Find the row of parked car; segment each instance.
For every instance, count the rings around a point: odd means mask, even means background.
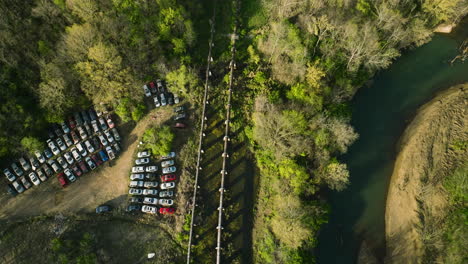
[[[158,170],[158,165],[151,165],[150,151],[146,150],[137,153],[137,159],[134,161],[136,166],[132,167],[132,172],[130,176],[129,190],[129,194],[134,196],[129,200],[130,204],[127,208],[128,212],[140,211],[146,213],[156,214],[158,212],[161,214],[173,214],[176,210],[173,208],[167,208],[174,205],[174,201],[171,199],[174,195],[175,182],[177,178],[174,173],[177,171],[174,159],[176,155],[176,152],[171,152],[160,158],[162,159],[161,166],[162,175],[159,177],[155,175]],[[157,205],[161,207],[158,209]],[[160,190],[157,189],[158,185]]]
[[[8,167],[2,171],[14,189],[9,190],[13,193],[21,193],[33,186],[30,184],[38,185],[54,174],[58,173],[57,178],[63,188],[70,182],[76,181],[76,177],[91,170],[93,170],[107,160],[115,158],[116,153],[120,152],[120,147],[118,143],[121,139],[113,121],[110,116],[104,117],[103,113],[91,109],[87,111],[77,112],[65,122],[63,122],[59,125],[54,125],[50,131],[46,149],[43,151],[36,150],[34,156],[27,159],[23,157],[19,159],[20,167],[15,163],[11,164],[12,172]],[[24,175],[28,175],[29,181]]]
[[[146,97],[153,97],[153,102],[154,100],[155,107],[159,107],[169,105],[178,104],[180,101],[179,97],[175,94],[172,93],[168,91],[166,86],[164,82],[163,81],[158,79],[154,83],[153,81],[148,83],[148,84],[143,85],[143,87],[144,93]]]

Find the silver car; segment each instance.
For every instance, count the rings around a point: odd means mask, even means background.
[[[137,174],[131,174],[130,179],[133,180],[144,180],[145,177],[144,174],[140,173],[135,173]]]
[[[31,169],[31,166],[23,157],[19,159],[20,164],[24,170],[25,171],[27,171]]]
[[[39,162],[42,164],[47,160],[45,158],[40,151],[35,151],[35,153],[34,153]]]
[[[32,172],[28,175],[31,181],[34,185],[39,185],[41,182],[37,176],[35,172]]]
[[[157,190],[151,189],[144,189],[143,191],[143,195],[151,195],[156,196],[158,192]]]
[[[156,172],[158,168],[157,166],[147,166],[145,169],[146,172]]]
[[[111,131],[113,134],[116,141],[120,141],[121,139],[119,134],[116,128],[112,128]]]
[[[64,157],[65,159],[70,165],[74,163],[74,160],[71,153],[70,155],[70,152],[66,152],[65,154],[64,152]]]
[[[172,206],[174,203],[172,199],[159,199],[159,204],[163,206]]]
[[[165,189],[170,189],[175,188],[175,183],[173,182],[165,182],[167,183],[162,183],[160,186],[160,188],[164,190]]]
[[[24,172],[23,171],[23,170],[18,167],[16,163],[12,163],[12,165],[11,166],[15,174],[20,177],[21,176],[22,176]]]
[[[132,195],[143,195],[143,191],[142,189],[130,188],[129,190],[129,194]]]
[[[143,151],[137,153],[137,157],[140,158],[150,157],[150,152],[147,150]]]
[[[157,212],[157,207],[153,206],[145,205],[143,205],[141,210],[143,210],[141,211],[145,213],[156,214]]]
[[[141,173],[145,171],[143,166],[134,166],[136,167],[132,167],[132,173]]]
[[[13,174],[9,169],[4,169],[3,172],[6,178],[11,182],[13,182],[16,178]]]
[[[168,197],[173,197],[174,193],[173,191],[161,191],[159,194],[160,199],[161,198]]]
[[[161,159],[165,160],[166,159],[171,159],[176,157],[176,153],[175,152],[171,152],[161,157]]]
[[[161,164],[162,167],[165,168],[163,167],[173,166],[175,164],[174,160],[165,160],[167,161],[163,161]]]
[[[148,158],[142,158],[135,160],[135,164],[138,165],[148,164],[150,161],[150,159]]]
[[[144,182],[142,181],[130,181],[129,187],[142,187],[144,186]]]
[[[144,201],[143,202],[144,204],[157,205],[158,203],[158,199],[156,198],[148,197],[144,197]]]
[[[176,171],[176,167],[174,166],[170,166],[172,167],[163,168],[162,173],[164,174],[175,173]]]
[[[58,155],[60,152],[60,151],[56,146],[54,142],[54,140],[53,142],[50,138],[48,141],[47,139],[47,143],[49,147],[54,155]]]
[[[61,138],[57,138],[56,141],[57,144],[61,151],[63,151],[67,149],[67,147],[63,141],[62,142]]]

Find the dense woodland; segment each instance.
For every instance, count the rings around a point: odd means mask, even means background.
[[[403,49],[422,45],[431,38],[433,29],[440,24],[458,22],[468,11],[468,4],[463,0],[241,0],[238,20],[240,29],[236,76],[237,94],[242,100],[233,111],[240,117],[233,125],[244,128],[245,139],[249,141],[261,172],[254,232],[254,257],[256,263],[314,263],[313,251],[320,226],[327,221],[328,209],[320,191],[325,186],[338,192],[349,184],[349,171],[339,158],[359,136],[349,124],[351,116],[348,103],[359,87],[363,86],[377,71],[388,67]],[[123,122],[137,121],[146,113],[141,84],[157,77],[164,78],[182,95],[196,103],[201,93],[199,72],[206,62],[206,41],[199,39],[207,28],[195,27],[201,19],[207,20],[211,13],[209,2],[166,0],[137,1],[131,0],[46,0],[24,1],[4,0],[0,5],[0,108],[0,158],[3,162],[40,146],[50,122],[61,122],[72,110],[92,106],[113,108]]]

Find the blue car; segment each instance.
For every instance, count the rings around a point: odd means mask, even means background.
[[[99,154],[103,162],[109,161],[107,160],[109,159],[106,153],[102,150],[98,152],[100,153]]]

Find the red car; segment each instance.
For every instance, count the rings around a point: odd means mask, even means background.
[[[69,121],[70,128],[73,129],[77,126],[76,125],[75,121],[73,117],[70,117],[68,121]]]
[[[182,123],[176,123],[174,126],[174,128],[186,128],[186,125]]]
[[[173,208],[166,208],[162,207],[159,209],[159,213],[162,214],[174,214],[176,210]]]
[[[169,174],[161,176],[161,181],[164,182],[175,181],[176,179],[176,175],[174,174]]]
[[[62,172],[58,174],[57,177],[58,180],[61,186],[61,187],[65,188],[68,185],[63,172]]]
[[[97,166],[99,166],[104,162],[95,154],[91,156],[92,160],[96,163]]]
[[[80,176],[84,173],[76,166],[72,167],[72,169],[73,173],[77,176]]]
[[[83,173],[87,173],[89,171],[87,167],[86,166],[84,161],[80,161],[78,164],[79,167]]]
[[[155,82],[151,82],[149,83],[150,87],[152,93],[155,94],[157,93],[157,89],[154,83]]]

